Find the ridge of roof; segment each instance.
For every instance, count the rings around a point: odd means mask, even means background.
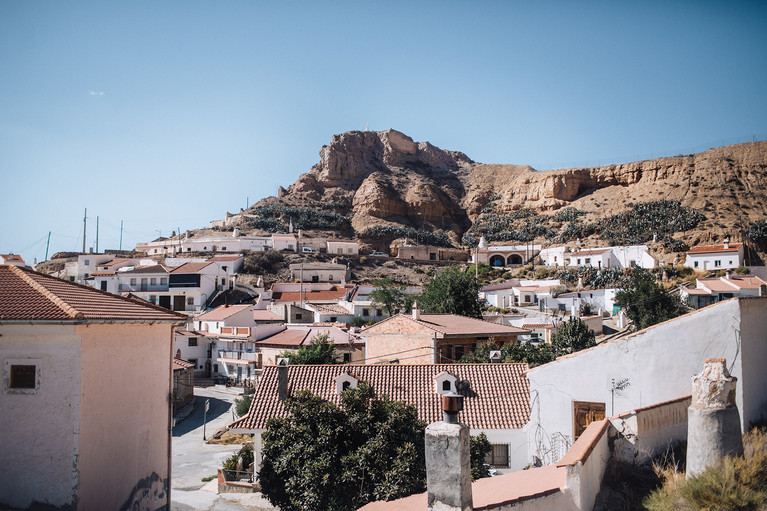
[[[58,296],[52,293],[40,283],[32,278],[27,273],[16,266],[10,266],[11,270],[19,276],[24,282],[46,298],[59,308],[66,315],[73,319],[83,319],[83,313],[77,310]]]

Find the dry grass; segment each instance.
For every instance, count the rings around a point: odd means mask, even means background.
[[[222,432],[224,433],[218,434],[208,440],[207,443],[212,444],[222,444],[226,445],[231,444],[244,444],[253,440],[253,436],[246,434],[234,434],[227,431]]]
[[[668,511],[706,510],[715,511],[746,510],[767,511],[767,429],[755,429],[744,435],[745,457],[729,457],[695,477],[685,480],[685,473],[679,470],[676,464],[671,463],[664,466],[656,466],[656,469],[665,481],[662,487],[649,496],[642,504],[651,511]]]

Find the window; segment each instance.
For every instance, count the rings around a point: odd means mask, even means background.
[[[222,251],[226,251],[226,247],[223,247],[222,245],[221,249]],[[224,270],[227,268],[223,268]]]
[[[302,318],[302,313],[296,313],[295,315],[295,319],[297,320],[301,320]]]
[[[191,247],[187,247],[187,252],[190,252],[191,251]]]
[[[156,296],[154,295],[150,295],[149,298],[149,302],[152,304],[156,304]]]
[[[367,308],[363,308],[362,311],[362,315],[365,316],[369,316],[369,309]]]
[[[717,267],[721,267],[721,260],[715,260],[714,262],[714,266]]]
[[[585,258],[585,264],[590,264],[591,262],[591,258]]]
[[[342,391],[345,391],[350,387],[351,383],[350,381],[343,381],[342,384]]]
[[[450,380],[446,380],[442,382],[442,390],[445,391],[450,391],[451,389],[451,382]]]
[[[697,261],[694,262],[694,267],[697,268],[699,267],[699,262]]]
[[[150,284],[153,286],[156,285],[156,278],[151,278],[150,280]]]
[[[376,315],[378,316],[382,316],[382,309],[378,308],[377,310],[376,308]]]
[[[160,284],[163,285],[167,285],[167,278],[164,277],[160,279]]]
[[[351,354],[349,353],[344,353],[343,356],[343,361],[344,363],[348,363],[351,362]]]
[[[41,364],[39,359],[7,359],[4,361],[5,377],[5,392],[9,394],[37,394],[40,387],[40,370]]]
[[[107,281],[101,281],[100,284],[100,288],[102,291],[106,291],[107,289]]]
[[[86,259],[85,261],[84,259],[84,264],[85,266],[89,266],[90,264],[90,260]]]
[[[496,468],[509,468],[509,453],[508,444],[492,444],[492,451],[486,456],[485,462]]]
[[[190,337],[188,341],[188,346],[191,347],[196,347],[198,344],[198,339],[195,337]]]
[[[130,285],[132,286],[136,285],[137,281],[137,279],[135,278],[131,278],[130,281]]]
[[[335,322],[337,321],[337,317],[335,316],[331,316],[330,318],[330,322]]]
[[[579,258],[577,258],[577,260],[576,264],[580,265],[581,263],[581,259]]]
[[[191,297],[187,297],[187,305],[194,305],[194,298],[190,296]]]

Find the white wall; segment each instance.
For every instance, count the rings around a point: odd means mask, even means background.
[[[54,506],[72,505],[78,482],[77,471],[78,440],[80,409],[80,376],[81,356],[80,337],[75,335],[73,326],[0,325],[0,356],[4,361],[10,359],[38,359],[40,369],[40,387],[36,394],[9,394],[4,376],[3,390],[0,394],[0,432],[4,440],[0,455],[0,503],[19,508],[26,508],[34,501],[45,502]]]
[[[711,270],[734,269],[741,265],[742,259],[742,247],[736,252],[732,252],[724,253],[687,255],[685,261],[684,265],[699,270]],[[715,265],[717,261],[721,262],[719,266]],[[697,260],[698,266],[694,266]]]
[[[706,358],[723,356],[732,375],[738,378],[736,400],[745,426],[759,414],[760,407],[767,399],[767,386],[764,382],[763,369],[767,364],[767,299],[760,297],[725,301],[642,331],[628,337],[604,344],[532,369],[526,374],[530,382],[532,422],[527,426],[530,455],[537,454],[547,463],[553,462],[549,450],[552,438],[561,435],[573,439],[573,401],[605,403],[607,416],[689,395],[691,391],[690,377],[701,371]],[[617,381],[627,377],[631,386],[615,396],[615,407],[612,411],[610,386],[612,377]],[[749,389],[750,396],[744,401],[743,388]],[[747,356],[746,373],[741,369]],[[743,303],[743,320],[739,303]]]
[[[529,464],[529,460],[528,456],[527,435],[523,429],[514,430],[472,429],[469,433],[474,436],[484,433],[491,444],[509,444],[509,449],[510,467],[507,469],[496,469],[500,473],[506,473],[520,470]]]

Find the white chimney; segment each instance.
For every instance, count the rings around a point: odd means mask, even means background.
[[[412,313],[412,318],[417,321],[420,320],[420,311],[418,307],[418,303],[416,299],[413,304]]]
[[[723,241],[723,248],[725,249],[729,249],[729,239],[727,238],[726,237]]]

